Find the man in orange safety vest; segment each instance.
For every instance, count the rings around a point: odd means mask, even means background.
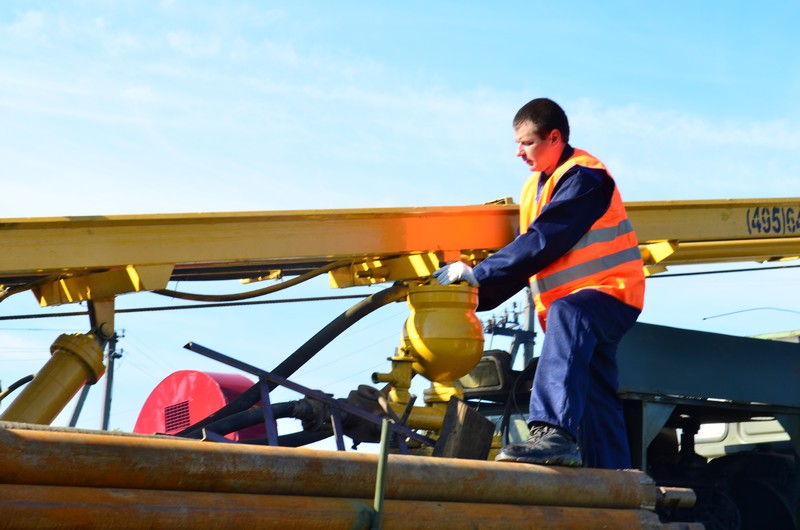
[[[479,287],[479,311],[492,309],[523,288],[529,286],[544,338],[533,382],[528,419],[530,435],[525,443],[503,446],[496,460],[543,464],[613,468],[630,468],[630,456],[621,402],[617,394],[618,378],[616,355],[618,343],[635,322],[643,308],[644,294],[643,264],[636,237],[614,180],[605,166],[596,157],[569,144],[569,122],[563,109],[551,99],[537,98],[520,108],[513,122],[517,155],[534,171],[523,187],[520,205],[520,234],[515,240],[473,268],[461,262],[449,263],[434,273],[441,285],[463,280]]]

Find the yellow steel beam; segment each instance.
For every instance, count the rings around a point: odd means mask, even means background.
[[[800,198],[779,198],[775,199],[735,199],[715,200],[626,202],[626,208],[633,223],[640,241],[676,240],[681,241],[711,241],[757,239],[778,239],[786,237],[800,236]]]
[[[765,262],[770,261],[780,261],[800,258],[800,237],[792,237],[790,238],[755,239],[715,241],[680,242],[676,252],[664,258],[661,263],[668,265],[713,263],[751,261]]]
[[[501,205],[475,205],[477,206],[294,211],[58,218],[0,219],[0,248],[7,249],[0,253],[0,284],[3,276],[30,274],[53,274],[146,265],[170,265],[201,268],[232,264],[275,264],[278,269],[283,262],[309,262],[386,257],[434,251],[446,259],[457,259],[462,252],[474,249],[498,249],[513,238],[517,224],[516,207]]]
[[[766,261],[798,258],[800,254],[800,198],[779,198],[775,199],[748,199],[636,202],[625,204],[641,244],[646,263],[657,266],[747,261]]]
[[[505,204],[467,206],[181,214],[93,217],[0,219],[0,285],[15,286],[51,277],[51,281],[117,270],[145,270],[151,267],[173,267],[172,279],[204,279],[213,271],[217,279],[247,276],[238,267],[253,265],[260,275],[269,269],[290,271],[305,263],[308,269],[340,259],[352,260],[354,266],[333,276],[333,284],[343,286],[394,280],[416,274],[422,276],[438,265],[430,256],[447,261],[471,256],[476,259],[509,243],[518,230],[518,206]],[[626,204],[651,273],[662,269],[666,265],[785,259],[800,256],[800,198],[632,202]],[[80,292],[131,292],[120,287],[101,288],[103,281],[76,280],[65,300]],[[420,264],[408,262],[407,256],[419,255]]]

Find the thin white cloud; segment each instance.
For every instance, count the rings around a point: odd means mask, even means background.
[[[141,85],[124,87],[121,92],[122,98],[133,102],[144,103],[151,103],[157,100],[156,92],[152,87]]]
[[[166,34],[166,41],[173,50],[192,58],[213,58],[219,56],[222,48],[222,44],[219,38],[214,36],[208,37],[204,35],[200,35],[187,31],[171,31]]]
[[[509,123],[514,111],[527,97],[488,86],[451,89],[376,60],[366,50],[362,55],[341,54],[334,48],[311,48],[262,32],[234,34],[232,29],[257,15],[249,8],[221,15],[215,23],[209,10],[201,17],[205,24],[181,25],[177,5],[161,6],[173,15],[158,26],[124,25],[112,16],[74,17],[62,13],[60,40],[84,47],[66,53],[70,67],[26,68],[22,62],[8,64],[0,84],[0,110],[17,119],[63,119],[61,126],[73,130],[72,138],[56,140],[46,158],[87,182],[102,182],[101,170],[157,183],[164,195],[192,198],[169,209],[185,210],[199,204],[205,209],[282,205],[276,195],[287,194],[298,208],[319,207],[479,202],[503,195],[517,195],[525,170],[515,159]],[[674,109],[652,109],[637,103],[618,106],[588,99],[562,102],[571,116],[574,144],[599,154],[609,165],[631,199],[714,197],[724,193],[745,197],[763,189],[767,195],[786,193],[786,180],[762,179],[757,189],[752,173],[781,165],[798,146],[800,131],[787,121],[724,122]],[[44,158],[36,146],[13,144],[20,176],[43,178],[39,165],[21,162]],[[201,183],[205,181],[252,189],[249,195],[224,189],[210,195]],[[260,19],[244,27],[273,24],[284,14],[264,11]],[[153,198],[137,206],[137,211],[158,211],[165,203]],[[376,190],[375,180],[403,184],[400,190]],[[47,24],[50,14],[31,15],[26,25]],[[308,195],[308,188],[326,191]],[[105,141],[91,140],[100,133]]]
[[[23,12],[12,22],[3,29],[15,37],[20,38],[35,38],[41,36],[43,28],[45,24],[45,16],[44,11],[32,10]]]
[[[800,192],[800,185],[786,185],[785,171],[770,171],[790,163],[792,155],[800,146],[800,127],[785,120],[737,121],[732,118],[717,120],[707,115],[699,115],[673,109],[653,109],[641,105],[603,106],[586,99],[573,103],[571,115],[573,143],[601,156],[631,197],[641,200],[781,196],[797,196]]]

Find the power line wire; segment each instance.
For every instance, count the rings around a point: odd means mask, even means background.
[[[114,310],[115,314],[147,312],[211,308],[271,304],[299,302],[308,302],[353,299],[362,299],[367,297],[367,295],[344,295],[340,296],[320,297],[313,297],[275,300],[239,302],[213,303],[194,304],[177,306],[160,306],[140,308],[122,309]],[[71,317],[89,315],[88,311],[74,312],[43,314],[32,314],[0,316],[0,321],[29,319]]]
[[[763,267],[757,267],[740,269],[724,270],[701,271],[686,273],[656,274],[648,277],[648,279],[665,278],[701,275],[730,273],[743,272],[760,271],[781,269],[798,268],[800,265],[784,265],[786,266]]]

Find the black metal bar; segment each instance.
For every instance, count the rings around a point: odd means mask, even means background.
[[[227,438],[226,437],[215,432],[207,429],[202,429],[203,436],[203,440],[207,440],[219,443],[235,443],[234,441]]]
[[[337,450],[341,451],[345,451],[345,446],[343,436],[343,431],[340,413],[338,409],[334,408],[331,412],[331,417],[333,428],[334,435],[336,442]]]
[[[262,377],[259,377],[259,384],[262,401],[262,407],[265,423],[267,438],[270,446],[278,446],[278,438],[277,425],[274,416],[270,400],[269,391],[269,387],[266,380]]]
[[[376,482],[373,509],[373,514],[371,530],[382,530],[382,520],[385,490],[387,465],[388,463],[388,456],[389,436],[391,424],[386,417],[382,419],[380,450],[376,478]]]
[[[412,396],[403,413],[403,417],[399,418],[389,404],[387,399],[382,396],[378,398],[378,402],[381,407],[394,424],[404,425],[413,408],[413,404],[416,400],[416,396]],[[408,448],[405,439],[396,433],[392,433],[391,439],[397,442],[398,445],[402,454],[408,454]]]
[[[399,420],[399,423],[405,425],[413,409],[413,406],[417,398],[417,395],[412,395],[402,415]],[[400,449],[401,454],[408,454],[408,447],[406,442],[404,438],[400,436],[394,435]],[[389,410],[393,410],[390,407]]]
[[[86,399],[91,388],[91,385],[84,385],[81,391],[81,393],[74,409],[69,425],[71,428],[76,426]]]
[[[277,386],[282,386],[327,404],[332,407],[338,408],[356,416],[376,424],[381,424],[382,418],[352,405],[341,399],[335,399],[320,391],[308,388],[293,382],[280,376],[274,375],[261,369],[239,360],[189,341],[184,348],[269,381]],[[415,432],[407,427],[397,424],[392,424],[391,427],[394,431],[431,446],[435,445],[435,440]]]

